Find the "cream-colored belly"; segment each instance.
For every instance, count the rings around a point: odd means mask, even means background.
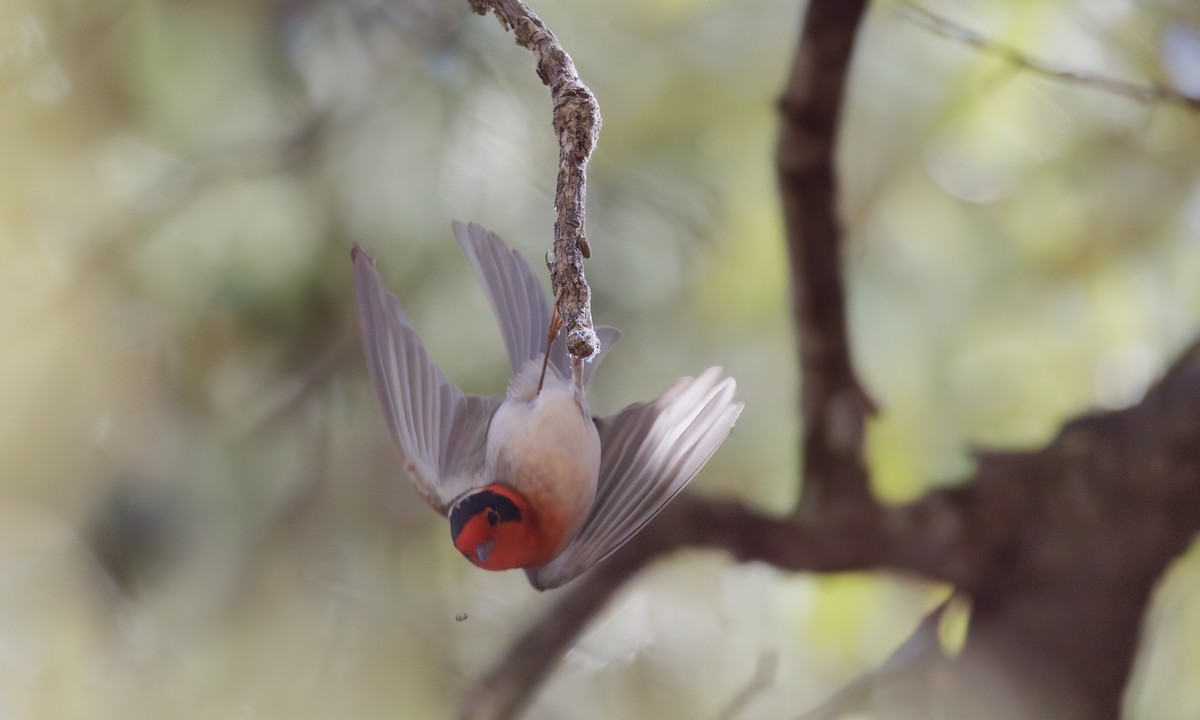
[[[600,460],[599,436],[594,423],[575,401],[568,385],[549,376],[541,393],[528,402],[511,395],[498,409],[489,429],[487,459],[489,481],[510,485],[521,492],[533,508],[557,554],[578,533],[595,499]]]

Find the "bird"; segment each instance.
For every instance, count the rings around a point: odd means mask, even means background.
[[[631,404],[609,417],[591,416],[585,391],[595,371],[621,335],[613,326],[596,326],[601,350],[587,362],[569,357],[557,312],[552,312],[542,287],[526,260],[494,233],[480,226],[454,221],[451,229],[483,288],[501,332],[511,372],[505,396],[468,395],[451,383],[434,363],[396,296],[386,289],[373,260],[356,244],[351,251],[357,316],[367,367],[388,427],[419,497],[448,519],[454,546],[470,563],[485,570],[524,569],[531,584],[539,591],[559,587],[578,577],[626,543],[668,504],[697,474],[730,433],[744,405],[735,399],[736,384],[719,366],[676,381],[655,400]]]

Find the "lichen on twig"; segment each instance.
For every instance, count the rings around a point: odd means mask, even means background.
[[[555,199],[556,216],[553,251],[549,259],[552,289],[567,335],[567,348],[573,357],[586,360],[600,350],[600,344],[592,324],[589,287],[584,276],[583,260],[590,257],[590,247],[585,230],[586,169],[601,126],[600,108],[594,95],[581,81],[572,60],[554,35],[528,6],[518,0],[469,0],[472,9],[483,16],[492,11],[504,28],[513,32],[517,43],[535,54],[537,75],[551,91],[554,130],[559,144],[559,163]]]

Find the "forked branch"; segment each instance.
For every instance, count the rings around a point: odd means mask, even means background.
[[[790,263],[793,313],[800,370],[802,430],[801,455],[803,482],[800,512],[829,512],[833,506],[872,504],[862,449],[865,423],[874,407],[854,372],[848,340],[841,260],[844,233],[839,211],[835,153],[845,86],[857,31],[867,0],[823,1],[810,1],[790,75],[780,103],[781,119],[776,161]]]

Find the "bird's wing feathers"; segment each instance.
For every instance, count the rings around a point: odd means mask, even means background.
[[[589,385],[591,379],[603,360],[620,339],[621,333],[617,328],[605,325],[593,327],[600,342],[600,350],[583,365],[583,383],[585,387]],[[561,332],[551,347],[550,366],[556,368],[562,378],[571,378],[571,360],[566,346],[567,332]]]
[[[529,360],[540,359],[545,350],[546,336],[550,319],[550,311],[543,291],[526,260],[494,233],[474,223],[466,225],[456,221],[451,224],[454,233],[483,287],[501,330],[514,377]]]
[[[500,327],[514,377],[518,374],[526,362],[541,359],[544,353],[551,312],[542,287],[527,261],[515,250],[510,249],[498,235],[474,223],[465,225],[455,220],[451,228],[483,287]],[[595,327],[602,349],[583,369],[585,387],[603,356],[619,340],[620,332],[609,326]],[[570,360],[566,350],[566,334],[561,332],[551,349],[550,366],[563,378],[571,378]]]
[[[613,416],[597,420],[602,453],[597,495],[593,509],[581,532],[562,553],[546,565],[528,571],[530,582],[539,589],[553,588],[570,581],[620,547],[657,514],[696,475],[728,435],[743,406],[734,401],[735,383],[732,378],[721,379],[721,368],[711,368],[697,377],[681,379],[653,402],[633,404]]]
[[[502,398],[465,395],[446,379],[430,358],[424,345],[410,324],[397,298],[385,288],[370,258],[357,246],[353,252],[356,300],[364,350],[371,376],[393,438],[406,457],[415,486],[421,497],[443,513],[457,496],[481,484],[488,425]]]
[[[594,328],[600,343],[600,350],[584,365],[583,374],[583,383],[585,387],[589,385],[591,378],[600,365],[602,361],[621,338],[621,332],[613,326],[601,325]],[[570,362],[566,359],[565,342],[563,363]]]

